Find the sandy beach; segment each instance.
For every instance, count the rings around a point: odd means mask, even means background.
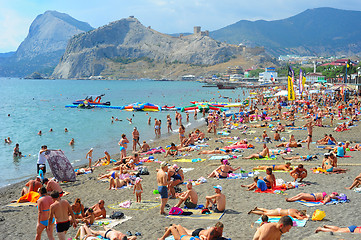
[[[315,174],[309,169],[321,165],[323,154],[326,150],[318,148],[312,143],[309,150],[304,142],[301,148],[295,148],[289,156],[318,154],[318,160],[306,162],[302,162],[308,170],[308,176],[305,180],[309,185],[286,191],[282,194],[257,193],[241,188],[240,184],[248,184],[252,182],[252,178],[227,180],[209,179],[207,183],[194,186],[199,196],[199,204],[205,204],[205,196],[214,194],[213,186],[220,184],[227,199],[226,214],[219,220],[225,224],[224,236],[233,239],[252,239],[258,225],[251,227],[260,216],[246,213],[256,206],[270,209],[281,208],[285,209],[289,208],[304,209],[311,215],[317,209],[325,211],[327,215],[323,221],[316,222],[309,220],[305,227],[293,227],[290,232],[283,235],[282,239],[361,239],[360,235],[348,233],[334,233],[314,233],[316,228],[325,224],[346,227],[352,225],[361,226],[361,217],[358,213],[361,205],[360,193],[345,189],[361,171],[360,152],[346,152],[353,157],[337,159],[339,167],[350,169],[346,174]],[[25,181],[5,188],[1,189],[0,202],[0,220],[0,239],[35,239],[37,216],[37,207],[30,206],[13,208],[5,205],[18,198]],[[97,176],[105,172],[108,167],[99,167],[91,174],[78,176],[76,182],[60,184],[64,190],[71,193],[63,198],[73,203],[76,198],[80,197],[85,207],[89,207],[97,203],[99,199],[104,199],[107,213],[111,214],[114,210],[108,207],[126,200],[135,200],[132,189],[108,190],[108,183],[97,180]],[[119,210],[131,219],[114,228],[124,233],[128,231],[141,233],[140,239],[156,239],[162,236],[165,227],[173,223],[179,224],[190,229],[213,226],[218,220],[172,219],[159,215],[159,206],[148,210]],[[290,203],[285,201],[285,197],[291,197],[301,192],[312,193],[324,191],[328,193],[334,192],[345,193],[351,202],[342,204],[313,207],[304,206],[298,203]],[[195,168],[185,174],[185,180],[191,179],[195,180],[201,177],[205,177],[221,164],[216,160],[208,160],[210,156],[206,155],[198,156],[196,150],[183,158],[207,158],[205,162],[191,163],[176,163],[182,168]],[[314,127],[313,142],[330,133],[339,141],[359,142],[360,126],[356,126],[345,132],[336,132],[330,127]],[[143,175],[143,189],[142,200],[158,201],[159,194],[154,196],[153,192],[157,187],[155,168],[159,168],[159,163],[145,163],[151,175]],[[267,130],[269,136],[274,137],[269,128],[255,128],[255,133],[251,135],[243,135],[240,130],[232,130],[230,136],[237,136],[249,139],[256,149],[245,149],[243,153],[236,153],[245,156],[262,151],[262,144],[255,142],[254,138],[262,135],[263,130]],[[233,167],[241,166],[245,170],[249,172],[257,165],[275,165],[285,163],[281,156],[271,161],[234,159],[230,161]],[[213,133],[207,134],[209,147],[204,147],[204,150],[212,150],[216,147],[230,145],[226,139],[224,143],[214,142],[217,137]],[[163,146],[164,147],[172,142],[179,143],[178,135],[176,134],[168,138],[152,143],[151,147]],[[286,181],[293,181],[289,173],[275,172],[276,178],[281,178]],[[293,130],[296,139],[305,139],[308,131],[300,130]],[[161,161],[165,160],[172,164],[173,157],[164,158],[164,153],[153,156]],[[76,229],[71,228],[67,234],[67,238],[75,237]],[[296,127],[306,124],[304,120],[295,121]],[[167,202],[173,207],[179,200],[171,199]],[[281,133],[281,137],[289,138],[289,133]],[[268,144],[269,148],[275,148],[276,142]],[[120,158],[118,153],[112,153],[114,159]],[[292,165],[298,165],[301,161],[292,161]],[[93,225],[92,229],[101,229],[101,226]],[[42,238],[47,239],[46,233],[43,232]],[[201,130],[206,133],[206,127],[202,126]],[[329,119],[325,119],[325,124],[329,124]],[[261,172],[260,176],[266,176],[265,172]],[[187,134],[192,129],[186,129]],[[186,189],[184,184],[182,190]]]

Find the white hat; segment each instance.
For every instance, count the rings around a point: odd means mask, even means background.
[[[90,148],[90,150],[93,150],[93,148]]]
[[[167,162],[163,161],[160,163],[160,166],[161,168],[166,166],[170,166],[169,165]]]
[[[215,186],[213,186],[213,188],[218,189],[221,191],[222,191],[222,187],[219,185]]]
[[[38,166],[40,167],[38,168],[41,168],[46,167],[44,166],[46,165],[42,164]]]

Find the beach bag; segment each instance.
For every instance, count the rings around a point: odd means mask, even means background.
[[[172,207],[169,212],[169,215],[182,215],[183,214],[183,210],[181,208],[177,207]]]
[[[318,209],[313,213],[312,218],[312,220],[315,221],[319,221],[323,220],[326,215],[325,212]]]
[[[148,171],[147,167],[143,167],[139,170],[139,174],[142,175],[149,175],[149,171]]]
[[[112,219],[120,219],[124,217],[124,213],[123,213],[119,211],[115,212],[113,212],[113,214],[109,217]]]

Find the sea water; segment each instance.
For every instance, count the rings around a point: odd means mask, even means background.
[[[36,177],[36,165],[38,153],[42,145],[47,145],[49,149],[62,149],[74,167],[86,163],[85,155],[90,148],[94,148],[93,161],[104,156],[104,150],[108,150],[110,154],[119,153],[118,142],[124,132],[130,142],[128,149],[132,149],[132,128],[137,127],[140,133],[140,144],[144,139],[153,147],[158,147],[151,143],[155,140],[154,127],[154,118],[162,119],[162,137],[166,137],[177,133],[178,127],[175,123],[174,111],[148,112],[129,112],[124,110],[95,108],[89,109],[65,108],[65,105],[71,104],[74,100],[83,99],[88,95],[106,94],[101,101],[110,101],[112,106],[121,106],[139,102],[148,102],[162,106],[164,105],[180,107],[191,105],[190,101],[215,100],[213,101],[227,102],[226,97],[243,99],[245,93],[243,89],[231,90],[219,90],[215,88],[203,88],[200,82],[160,81],[143,80],[131,81],[81,80],[40,80],[0,78],[0,95],[1,99],[0,106],[0,135],[2,143],[0,143],[0,187],[15,183],[30,177]],[[190,113],[190,122],[186,123],[186,114],[182,112],[183,124],[189,130],[203,123],[202,114],[198,112],[198,119],[194,120],[193,113]],[[25,157],[19,158],[13,158],[13,149],[16,143],[20,143],[20,150]],[[174,132],[169,134],[167,130],[166,117],[170,113]],[[8,136],[12,141],[11,145],[3,142]],[[123,120],[111,123],[111,117]],[[74,137],[75,145],[70,147],[69,142]],[[152,119],[151,125],[146,124],[150,115]],[[134,122],[130,125],[126,118],[132,118]],[[42,135],[37,134],[41,129]],[[48,172],[51,169],[47,166]],[[52,128],[53,132],[48,131]],[[69,131],[65,132],[66,127]]]

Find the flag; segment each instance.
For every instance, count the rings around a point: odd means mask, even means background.
[[[305,81],[306,83],[306,74],[307,73],[303,72],[302,79],[302,87],[304,90]]]
[[[293,86],[294,76],[294,72],[291,67],[288,67],[288,100],[291,101],[295,100],[295,94]]]
[[[300,69],[299,80],[299,94],[302,94],[303,90],[302,77],[303,77],[302,70],[303,69]]]

